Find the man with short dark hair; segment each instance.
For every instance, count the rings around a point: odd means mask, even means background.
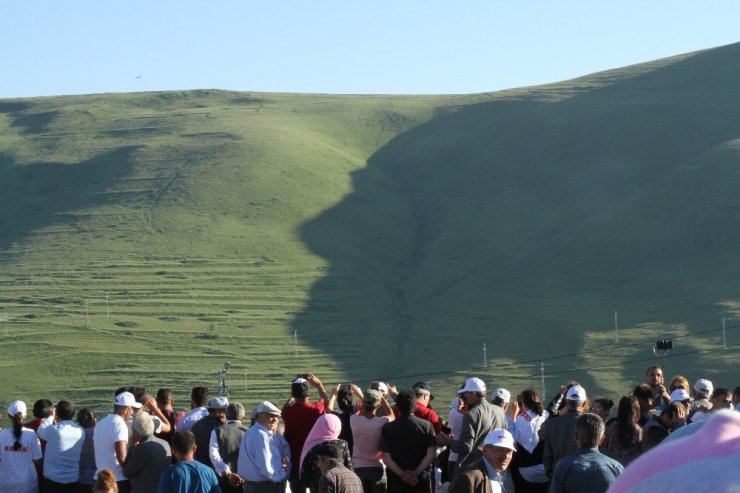
[[[472,463],[470,468],[459,473],[449,487],[449,493],[505,493],[514,491],[514,485],[508,467],[516,450],[512,434],[504,429],[494,429],[487,434],[482,445],[482,457]]]
[[[543,443],[543,462],[548,479],[552,477],[557,462],[564,457],[578,452],[578,445],[574,439],[577,421],[583,412],[587,399],[585,390],[580,385],[574,385],[568,389],[565,397],[566,401],[565,406],[567,410],[563,415],[546,420],[542,425],[538,434]]]
[[[191,411],[182,418],[176,425],[176,431],[189,431],[196,422],[208,415],[208,411],[205,406],[208,400],[209,392],[207,387],[198,386],[192,388],[191,395]]]
[[[178,462],[162,472],[158,489],[158,493],[220,493],[217,477],[212,469],[202,464],[194,459],[196,448],[194,435],[188,431],[178,431],[173,437],[172,452]]]
[[[667,404],[671,402],[670,394],[664,384],[664,376],[662,368],[658,366],[652,366],[647,369],[644,383],[648,385],[652,390],[652,394],[654,407],[661,411]]]
[[[164,470],[168,469],[172,462],[172,455],[169,443],[154,436],[155,425],[153,417],[147,413],[139,413],[134,415],[132,423],[132,434],[131,441],[134,445],[129,448],[126,459],[122,465],[124,474],[131,480],[131,493],[149,493],[157,490],[161,475]]]
[[[363,487],[360,478],[351,470],[345,467],[343,461],[343,449],[334,443],[325,443],[317,446],[313,451],[317,458],[317,465],[322,475],[319,480],[318,487],[318,493],[363,493]]]
[[[47,442],[44,463],[43,490],[47,493],[77,493],[79,474],[79,461],[85,436],[84,429],[72,421],[74,414],[74,408],[71,402],[62,400],[56,405],[49,416],[40,423],[37,432],[38,437]]]
[[[578,417],[575,428],[575,440],[579,448],[577,453],[565,457],[558,461],[554,471],[550,487],[549,493],[605,493],[623,471],[623,466],[617,461],[599,452],[598,446],[603,437],[605,428],[603,420],[597,414],[585,413]]]
[[[424,478],[423,474],[435,458],[436,444],[434,430],[430,423],[413,415],[416,404],[416,398],[413,392],[406,390],[399,392],[396,398],[396,406],[400,414],[397,419],[385,424],[382,429],[379,449],[383,454],[383,461],[386,465],[388,493],[429,493],[431,489],[431,483],[428,474]]]
[[[291,396],[283,406],[281,412],[285,427],[284,436],[290,446],[291,454],[291,461],[294,466],[291,471],[289,480],[291,491],[295,493],[303,493],[306,488],[300,477],[300,463],[301,453],[306,439],[318,417],[326,411],[328,399],[327,393],[321,381],[313,373],[298,376],[291,382]],[[320,399],[313,403],[310,400],[310,390],[311,386],[315,387],[318,391]]]
[[[674,430],[684,425],[687,414],[686,407],[682,404],[677,402],[668,404],[663,410],[659,416],[653,416],[643,429],[643,439],[642,446],[643,452],[650,450],[662,442]]]

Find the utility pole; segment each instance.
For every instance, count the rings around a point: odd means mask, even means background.
[[[544,362],[541,362],[541,369],[540,367],[541,375],[541,392],[542,390],[541,398],[544,400],[546,397],[545,379],[544,368]]]
[[[486,347],[486,343],[484,343],[483,346],[483,366],[484,368],[487,367],[487,356],[486,351],[487,351]]]
[[[722,336],[723,348],[726,349],[726,321],[724,315],[722,318]]]
[[[615,333],[616,340],[617,344],[619,342],[618,323],[618,313],[615,309],[614,315]]]
[[[294,333],[294,358],[297,359],[298,351],[298,339],[297,330],[295,330]]]

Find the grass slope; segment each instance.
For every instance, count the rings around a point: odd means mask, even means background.
[[[4,385],[0,400],[68,397],[85,406],[105,403],[117,385],[173,386],[183,404],[192,384],[216,385],[216,371],[229,360],[231,396],[249,404],[264,398],[279,400],[291,375],[313,369],[328,382],[382,378],[404,385],[431,379],[441,396],[470,373],[515,390],[540,386],[540,364],[544,362],[549,391],[569,377],[583,380],[594,393],[622,394],[656,358],[649,348],[657,337],[674,337],[678,349],[667,359],[667,374],[684,371],[691,380],[705,375],[728,387],[737,383],[738,332],[734,318],[740,304],[737,261],[738,175],[740,45],[729,46],[541,87],[470,96],[395,97],[257,94],[209,91],[101,95],[0,101],[0,331]],[[720,349],[720,317],[728,317],[728,349]],[[620,341],[614,342],[614,310],[619,311]],[[481,368],[484,342],[489,364]]]

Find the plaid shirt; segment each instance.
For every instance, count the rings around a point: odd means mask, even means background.
[[[340,464],[326,471],[324,475],[320,478],[318,486],[318,493],[363,493],[363,489],[361,481],[357,475],[351,470]]]

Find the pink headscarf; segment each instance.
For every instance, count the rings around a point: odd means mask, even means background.
[[[331,414],[323,414],[316,421],[305,441],[302,450],[298,466],[302,471],[302,465],[305,458],[309,451],[315,446],[324,442],[337,439],[341,430],[341,421],[338,416]]]

